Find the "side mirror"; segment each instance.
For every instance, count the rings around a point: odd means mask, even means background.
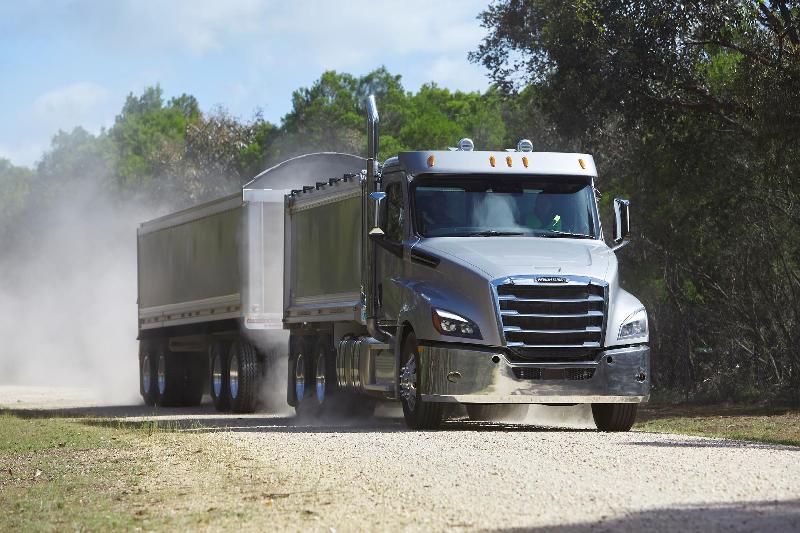
[[[630,218],[629,211],[630,201],[626,199],[614,198],[614,213],[615,213],[613,230],[614,236],[614,243],[613,250],[619,249],[626,245],[630,242]]]
[[[381,191],[377,191],[370,194],[370,200],[374,202],[374,227],[369,232],[369,237],[381,237],[385,235],[385,215],[383,207],[383,202],[386,197],[386,193]]]

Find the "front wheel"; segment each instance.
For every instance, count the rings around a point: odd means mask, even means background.
[[[634,403],[618,403],[616,404],[592,404],[592,414],[598,430],[605,432],[626,432],[630,430],[635,422],[638,408],[638,404]]]
[[[438,429],[443,419],[443,404],[423,401],[419,389],[421,368],[416,335],[412,332],[406,338],[403,349],[403,364],[400,374],[400,392],[405,422],[409,428],[418,430],[423,429]]]

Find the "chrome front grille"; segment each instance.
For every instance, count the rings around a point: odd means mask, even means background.
[[[607,285],[584,278],[571,278],[562,283],[537,283],[529,279],[512,279],[496,286],[503,331],[507,346],[522,354],[539,352],[543,355],[565,355],[572,351],[582,352],[601,348],[603,341],[607,295]]]

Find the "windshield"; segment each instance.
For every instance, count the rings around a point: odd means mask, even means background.
[[[447,176],[415,179],[413,189],[415,229],[420,236],[427,237],[499,236],[507,235],[580,238],[595,238],[597,225],[594,198],[591,184],[584,178],[536,176],[468,177]]]

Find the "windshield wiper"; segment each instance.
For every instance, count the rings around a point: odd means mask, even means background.
[[[555,238],[564,237],[571,238],[590,239],[594,238],[591,235],[576,233],[553,230],[551,231],[543,232],[536,235],[536,236],[540,237]]]
[[[467,234],[467,236],[485,236],[489,237],[498,236],[515,236],[524,235],[524,232],[505,231],[489,230],[477,232]]]

